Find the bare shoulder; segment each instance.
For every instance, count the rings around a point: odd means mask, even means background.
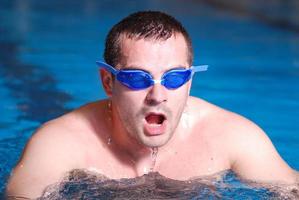
[[[6,189],[8,195],[29,197],[30,198],[35,198],[41,195],[41,193],[45,187],[59,181],[65,174],[67,172],[73,169],[80,168],[84,166],[82,162],[85,150],[84,149],[88,144],[92,137],[93,130],[91,113],[89,111],[96,104],[91,104],[82,107],[76,110],[44,124],[35,132],[28,142],[18,163],[13,172]]]
[[[206,128],[215,129],[222,129],[217,133],[225,135],[225,137],[231,137],[229,136],[235,137],[236,135],[239,139],[249,136],[248,133],[256,134],[260,136],[263,135],[263,131],[253,122],[240,115],[224,109],[206,101],[195,97],[190,97],[187,105],[191,108],[192,116],[195,116],[195,121],[199,124],[201,123],[206,125],[205,129]]]
[[[218,140],[223,152],[228,153],[231,164],[231,168],[242,177],[246,179],[250,179],[260,181],[267,181],[286,182],[290,183],[295,182],[295,176],[296,172],[290,168],[284,160],[280,156],[269,138],[261,128],[253,122],[237,114],[223,109],[200,99],[192,98],[190,103],[200,111],[202,111],[201,118],[198,123],[204,123],[207,135],[216,142]]]
[[[268,143],[269,139],[262,129],[257,125],[253,122],[246,118],[236,113],[226,110],[208,102],[201,99],[192,97],[190,100],[190,103],[194,109],[192,109],[195,114],[193,115],[197,115],[197,123],[201,123],[205,124],[210,131],[214,133],[219,135],[223,135],[228,140],[225,142],[229,142],[229,140],[234,140],[230,142],[236,143],[240,143],[240,141],[243,146],[247,143],[253,143],[262,141]],[[235,144],[229,144],[232,145],[237,145]]]

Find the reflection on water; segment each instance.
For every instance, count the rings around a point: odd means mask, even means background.
[[[89,171],[79,170],[73,170],[67,175],[63,181],[55,185],[49,186],[38,200],[63,199],[147,199],[298,199],[299,195],[298,190],[293,189],[293,191],[286,188],[273,185],[267,185],[247,184],[240,181],[232,171],[225,171],[212,176],[185,181],[180,181],[167,178],[156,172],[152,172],[143,176],[131,179],[127,179],[113,180],[95,173]]]

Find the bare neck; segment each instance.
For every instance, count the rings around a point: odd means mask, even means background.
[[[138,175],[142,175],[148,173],[152,170],[154,161],[154,156],[157,150],[157,148],[148,147],[138,142],[138,140],[130,135],[122,125],[116,112],[115,113],[110,106],[110,117],[111,115],[110,124],[110,134],[111,144],[115,150],[125,157],[131,166],[132,165],[135,169],[135,170]]]

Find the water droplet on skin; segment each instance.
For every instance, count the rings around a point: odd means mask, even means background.
[[[151,158],[152,160],[150,170],[150,172],[153,172],[156,162],[156,160],[158,152],[158,148],[157,147],[153,147],[152,150]]]
[[[107,105],[107,114],[108,116],[107,117],[108,121],[112,121],[112,107],[111,103],[112,105],[111,100],[108,100]]]
[[[112,141],[112,140],[109,136],[107,143],[109,145],[111,145]]]
[[[189,123],[190,119],[189,114],[188,115],[187,111],[184,111],[182,115],[182,119],[181,117],[182,121],[182,124],[184,128],[190,128],[190,121]]]

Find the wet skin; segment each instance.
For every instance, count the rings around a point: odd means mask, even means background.
[[[101,70],[100,72],[102,83],[108,97],[107,99],[88,104],[61,117],[44,124],[33,136],[28,143],[20,160],[14,171],[7,187],[7,194],[12,195],[30,197],[36,197],[40,196],[45,187],[61,180],[65,173],[73,169],[90,169],[113,179],[137,177],[149,172],[152,165],[152,147],[158,147],[157,159],[153,170],[169,178],[180,180],[185,180],[195,177],[209,175],[228,169],[232,169],[243,178],[261,181],[270,181],[292,183],[296,181],[297,172],[291,169],[281,158],[264,132],[252,122],[238,115],[222,109],[201,99],[189,96],[191,81],[176,90],[169,90],[158,84],[143,90],[133,91],[114,80],[108,72]],[[122,38],[122,59],[117,68],[136,68],[145,70],[151,73],[155,79],[159,79],[165,71],[180,66],[189,67],[186,44],[181,34],[175,34],[166,41],[134,40],[126,38]],[[152,127],[161,124],[160,119],[165,123],[163,128]],[[153,134],[156,130],[157,134]]]

